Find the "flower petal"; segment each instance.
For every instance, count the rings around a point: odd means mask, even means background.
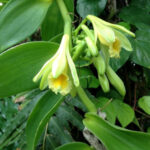
[[[132,47],[130,42],[126,36],[120,32],[114,29],[115,34],[118,39],[119,39],[121,43],[121,47],[122,47],[129,51],[132,51]]]
[[[45,63],[38,73],[33,79],[34,82],[37,82],[42,76],[45,71],[46,71],[47,67],[50,67],[55,57],[55,54],[52,58]]]
[[[58,51],[59,52],[52,65],[52,73],[54,78],[57,78],[62,73],[65,68],[67,64],[66,51],[69,47],[69,39],[68,35],[64,35],[63,37],[59,48]]]
[[[67,51],[67,56],[68,62],[71,72],[73,78],[74,84],[77,88],[79,85],[79,80],[76,69],[75,65],[70,55],[69,51]]]
[[[97,17],[90,15],[89,15],[86,17],[90,20],[89,18],[96,20],[97,22],[101,22],[102,24],[110,27],[115,28],[127,33],[128,34],[134,37],[135,37],[135,34],[124,27],[120,25],[110,23],[103,20]]]

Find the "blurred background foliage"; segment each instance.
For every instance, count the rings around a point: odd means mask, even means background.
[[[79,24],[86,15],[91,14],[98,16],[109,22],[118,23],[136,33],[136,39],[130,38],[133,48],[133,52],[128,52],[122,49],[120,58],[116,59],[112,58],[110,61],[112,67],[124,81],[127,91],[125,98],[123,98],[111,87],[110,92],[106,94],[102,92],[96,74],[96,70],[90,65],[80,61],[75,65],[77,65],[81,83],[83,87],[88,89],[87,93],[99,109],[100,108],[106,114],[106,118],[109,122],[132,130],[150,132],[150,69],[150,13],[150,0],[73,0],[74,8],[68,6],[71,15],[74,19],[73,23],[75,27]],[[0,100],[0,150],[22,150],[26,148],[25,129],[26,123],[28,116],[37,102],[47,91],[42,92],[37,89],[1,99]],[[64,102],[46,126],[45,130],[42,135],[36,150],[47,150],[49,149],[54,150],[57,146],[74,141],[81,141],[86,142],[83,136],[82,131],[84,127],[82,123],[83,115],[87,111],[83,104],[80,102],[78,97],[72,98],[67,96]],[[60,13],[55,3],[50,8],[41,27],[31,36],[22,42],[42,40],[47,41],[55,41],[59,42],[60,40],[63,27],[63,23],[58,25]],[[3,4],[0,9],[10,0],[0,0]],[[48,13],[52,13],[59,17],[49,17]],[[48,29],[51,22],[54,22],[50,29]],[[59,25],[59,29],[55,27]],[[76,14],[72,15],[74,11]],[[96,97],[92,96],[96,94]],[[55,28],[55,30],[51,30]]]

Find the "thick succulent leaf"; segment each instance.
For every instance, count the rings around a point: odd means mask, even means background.
[[[60,95],[55,95],[53,92],[49,91],[48,90],[47,94],[42,97],[37,104],[31,113],[28,120],[26,129],[27,143],[28,150],[34,150],[37,143],[41,135],[46,124],[49,120],[50,118],[55,112],[58,107],[61,103],[63,99],[64,98]]]
[[[0,55],[0,97],[3,97],[12,95],[25,91],[30,90],[37,87],[37,84],[36,84],[32,81],[34,76],[35,76],[46,61],[53,56],[53,55],[56,51],[58,47],[58,45],[54,43],[46,42],[31,42],[33,43],[28,43],[17,46],[5,52]]]
[[[19,42],[29,36],[39,27],[43,20],[51,3],[51,1],[39,0],[11,0],[4,8],[0,13],[0,51],[2,51],[7,48]]]
[[[91,113],[88,113],[84,116],[86,117],[83,121],[84,125],[96,136],[100,139],[107,149],[108,150],[148,150],[150,146],[150,134],[143,133],[141,132],[137,132],[129,130],[124,129],[110,124],[95,114]]]
[[[72,143],[66,144],[55,149],[58,150],[94,150],[86,144],[84,143],[78,142],[74,142]]]

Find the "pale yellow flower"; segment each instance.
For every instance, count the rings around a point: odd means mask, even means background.
[[[108,46],[109,50],[110,57],[119,57],[120,55],[121,48],[123,48],[129,51],[132,51],[132,47],[129,41],[125,35],[121,32],[119,31],[122,31],[132,36],[135,36],[134,33],[131,32],[125,28],[119,25],[112,24],[105,21],[101,19],[91,15],[88,15],[87,18],[88,19],[90,20],[93,26],[94,30],[95,37],[95,41],[97,41],[97,37],[101,43],[102,44]]]
[[[68,35],[64,35],[63,37],[59,48],[55,55],[49,60],[45,63],[39,72],[34,78],[33,81],[35,82],[39,80],[41,77],[40,88],[41,90],[45,89],[48,86],[51,90],[57,94],[58,93],[65,95],[69,93],[72,89],[72,85],[74,82],[75,87],[76,86],[79,86],[79,81],[76,70],[75,66],[70,55],[69,48],[69,37]],[[73,83],[72,82],[72,78],[73,80]]]

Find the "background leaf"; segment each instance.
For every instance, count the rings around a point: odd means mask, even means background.
[[[115,124],[116,120],[116,118],[118,119],[122,126],[123,127],[125,127],[132,122],[133,122],[133,120],[135,116],[134,111],[129,105],[125,103],[120,100],[114,99],[112,101],[109,99],[104,97],[100,97],[96,99],[98,100],[96,103],[97,108],[100,108],[101,111],[106,113],[106,117],[109,122],[113,124]]]
[[[141,1],[143,0],[133,0],[131,4],[127,7],[123,8],[119,16],[121,16],[119,17],[128,23],[135,25],[136,27],[140,29],[145,29],[141,27],[143,26],[143,25],[148,27],[150,24],[150,17],[149,13],[150,11],[149,7],[150,9],[150,4],[149,0]]]
[[[95,1],[91,0],[77,0],[77,11],[82,18],[85,18],[88,14],[89,16],[89,14],[98,16],[105,8],[107,1],[108,0],[93,0]]]
[[[127,51],[123,49],[122,49],[120,54],[120,58],[110,58],[110,64],[114,71],[116,71],[122,67],[127,61],[128,60],[130,55],[131,55],[131,52]]]
[[[143,110],[148,114],[150,115],[150,96],[143,96],[143,97],[139,99],[138,103],[139,107]]]
[[[88,68],[82,67],[84,68],[79,68],[78,71],[80,81],[80,85],[81,84],[83,88],[97,88],[99,85],[99,81],[94,75],[92,71]]]
[[[2,131],[2,135],[0,137],[0,149],[4,149],[7,148],[6,150],[8,149],[9,145],[11,145],[13,142],[16,148],[16,146],[22,147],[21,146],[27,143],[26,142],[24,135],[24,131],[27,119],[29,114],[38,101],[45,93],[46,92],[40,92],[40,90],[37,90],[37,89],[30,92],[24,94],[18,97],[17,96],[15,101],[17,101],[17,99],[21,99],[24,101],[21,105],[15,104],[14,105],[14,106],[18,106],[18,110],[15,116],[14,113],[13,116],[10,118],[6,118],[5,125],[4,122],[3,120],[3,124],[6,126],[5,127],[1,126]],[[12,114],[12,112],[7,113],[8,115]],[[5,102],[8,103],[7,100],[4,99]],[[11,103],[11,101],[9,98],[9,103]],[[15,107],[11,107],[10,110]],[[4,113],[4,112],[5,111],[1,112]],[[23,109],[22,107],[23,105]],[[7,107],[6,108],[7,110]],[[20,109],[22,110],[19,110]]]
[[[136,33],[137,36],[135,40],[133,42],[132,40],[134,50],[133,51],[132,55],[131,56],[131,60],[135,62],[135,63],[145,67],[150,68],[150,42],[148,41],[150,36],[150,30],[143,30],[145,31],[141,30],[143,31],[137,31],[137,35]]]
[[[132,122],[135,116],[134,113],[133,109],[128,105],[119,100],[115,100],[112,102],[114,107],[115,107],[117,117],[122,126],[122,127],[126,127],[128,124]]]

